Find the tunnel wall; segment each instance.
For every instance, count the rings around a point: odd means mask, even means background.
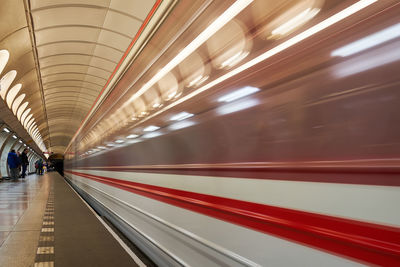
[[[8,167],[7,162],[7,157],[9,152],[14,149],[18,152],[22,153],[25,148],[24,144],[19,142],[21,140],[18,138],[16,139],[12,136],[16,134],[12,132],[7,132],[3,130],[7,125],[2,125],[4,126],[0,126],[0,178],[6,178],[10,176]],[[34,162],[39,158],[36,153],[30,150],[27,154],[29,163],[27,170],[27,174],[35,172]],[[6,128],[9,129],[9,127]]]

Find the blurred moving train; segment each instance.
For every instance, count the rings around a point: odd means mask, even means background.
[[[66,152],[65,175],[82,196],[113,223],[160,266],[313,266],[400,265],[400,101],[400,2],[396,0],[338,1],[334,0],[274,1],[261,0],[205,1],[179,1],[112,91],[74,138]]]

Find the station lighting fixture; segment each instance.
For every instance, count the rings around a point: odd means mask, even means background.
[[[99,146],[96,148],[101,149],[105,149],[107,148],[103,146]]]
[[[352,55],[368,49],[386,42],[396,38],[400,36],[400,23],[399,23],[380,31],[354,42],[335,50],[330,54],[333,56],[337,56],[344,57]]]
[[[398,43],[393,43],[388,45],[355,57],[348,60],[340,63],[336,65],[333,72],[335,76],[340,78],[345,77],[365,71],[400,60],[400,54],[398,50]]]
[[[15,139],[17,139],[17,136],[15,135],[11,136]]]
[[[173,131],[176,130],[177,130],[189,127],[195,125],[195,123],[189,120],[184,120],[186,121],[179,121],[170,125],[168,128]]]
[[[235,65],[246,57],[249,53],[248,51],[241,51],[237,53],[223,62],[221,63],[220,68],[222,68],[231,67]]]
[[[136,138],[140,135],[135,134],[131,134],[129,135],[125,138],[132,139]]]
[[[10,133],[10,130],[7,128],[3,128],[3,131],[9,133]]]
[[[180,113],[179,113],[171,117],[171,120],[176,121],[180,121],[191,117],[195,115],[187,112],[182,112]]]
[[[142,136],[144,138],[148,139],[160,136],[161,135],[163,135],[159,132],[150,132],[152,133],[148,133]]]
[[[256,99],[245,99],[247,100],[231,103],[227,104],[222,106],[217,109],[217,113],[221,115],[223,115],[239,111],[250,108],[259,104],[259,101]]]
[[[209,76],[205,76],[199,75],[199,76],[193,79],[187,86],[187,87],[191,87],[200,85],[201,84],[209,78]]]
[[[252,94],[256,92],[260,91],[260,89],[255,87],[250,86],[246,86],[246,87],[241,88],[231,93],[227,94],[223,96],[218,99],[218,102],[231,102],[235,100],[239,99]]]
[[[106,145],[110,147],[116,146],[114,144],[110,143]]]
[[[148,132],[154,131],[160,129],[160,127],[152,125],[150,126],[149,126],[143,129],[143,131]]]
[[[22,140],[18,140],[20,141],[18,142],[22,144],[23,143]]]
[[[152,106],[153,108],[157,108],[162,106],[162,104],[157,102],[158,103],[154,103]]]
[[[115,143],[118,143],[119,144],[124,142],[124,140],[120,139],[116,140],[115,139]]]

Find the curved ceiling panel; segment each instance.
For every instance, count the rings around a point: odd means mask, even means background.
[[[7,50],[3,49],[4,50],[0,50],[0,74],[1,74],[7,63],[9,58],[9,52]]]
[[[12,105],[12,110],[15,115],[18,108],[24,99],[26,95],[24,94],[22,94],[16,98]]]
[[[26,109],[22,114],[20,120],[21,124],[24,125],[24,123],[25,119],[29,116],[28,115],[32,109],[30,108]]]
[[[26,109],[29,104],[29,102],[26,102],[23,104],[17,109],[16,114],[19,121],[21,121],[21,118],[22,114]]]
[[[6,102],[9,107],[11,107],[12,104],[17,95],[22,87],[22,84],[17,84],[11,88],[8,92],[6,98]]]
[[[55,149],[61,149],[65,147],[81,123],[80,119],[84,118],[89,111],[93,103],[104,86],[132,40],[155,3],[155,1],[88,0],[84,2],[76,0],[32,0],[31,8],[38,59],[39,63],[51,142],[51,146]]]
[[[34,140],[42,144],[41,149],[62,153],[92,108],[100,93],[107,87],[106,91],[111,89],[114,83],[134,58],[135,53],[141,52],[141,46],[147,43],[148,39],[175,2],[171,0],[128,0],[28,0],[24,1],[4,0],[0,12],[1,21],[0,28],[0,54],[1,96]],[[135,49],[131,48],[135,42],[139,42]],[[143,39],[137,41],[136,36]],[[143,29],[148,31],[143,35]]]

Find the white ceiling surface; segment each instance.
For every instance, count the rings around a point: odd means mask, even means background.
[[[156,0],[31,0],[30,5],[32,18],[44,95],[50,135],[50,151],[57,153],[63,153],[70,140],[75,133],[128,47],[155,3]]]

